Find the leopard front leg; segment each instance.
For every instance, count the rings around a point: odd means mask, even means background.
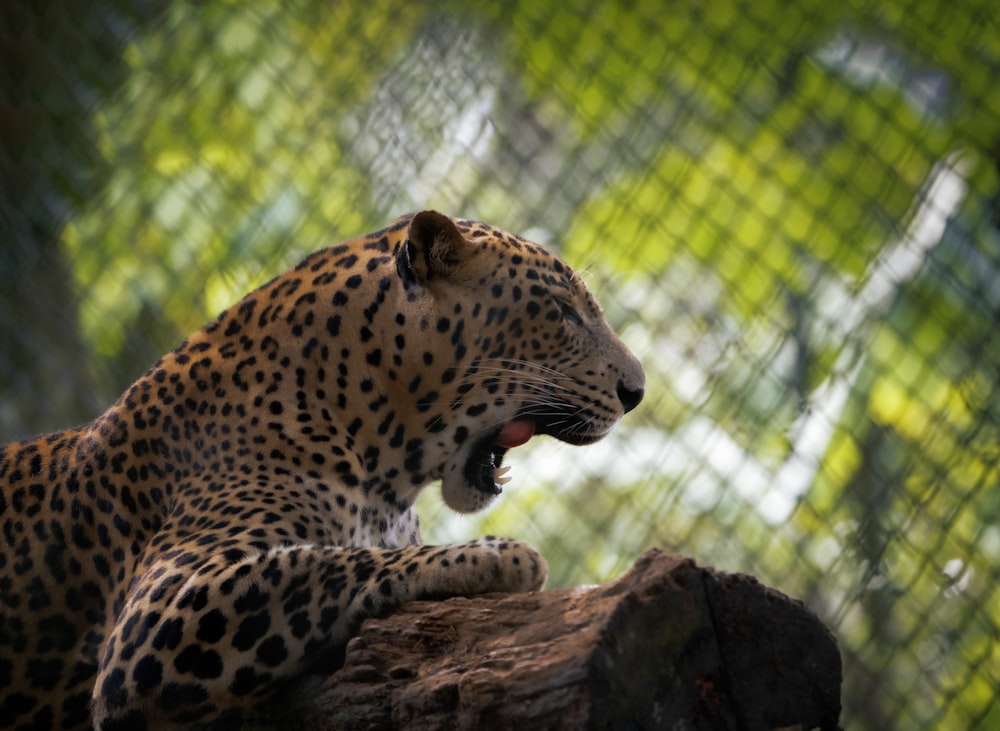
[[[537,590],[543,585],[548,570],[543,557],[523,543],[487,537],[468,544],[372,549],[308,546],[283,547],[234,559],[232,550],[199,564],[184,563],[185,551],[172,551],[174,559],[152,563],[132,585],[124,608],[107,640],[95,687],[93,708],[95,727],[105,730],[150,728],[207,721],[228,710],[256,704],[283,681],[307,671],[340,650],[365,618],[383,615],[413,599]]]

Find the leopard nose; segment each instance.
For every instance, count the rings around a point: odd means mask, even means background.
[[[617,387],[617,395],[623,407],[625,413],[627,413],[635,408],[642,400],[645,391],[644,386],[634,387],[627,385],[623,380],[619,380]]]

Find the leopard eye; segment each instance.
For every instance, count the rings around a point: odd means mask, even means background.
[[[559,301],[558,303],[560,307],[562,316],[565,322],[573,326],[581,326],[583,323],[583,319],[577,310],[571,305],[565,302]]]

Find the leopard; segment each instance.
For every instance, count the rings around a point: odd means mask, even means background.
[[[541,434],[575,446],[604,438],[645,396],[644,369],[610,324],[580,276],[549,249],[492,226],[427,210],[401,217],[381,230],[315,251],[223,312],[154,364],[103,414],[83,425],[0,447],[0,727],[8,729],[161,729],[203,724],[252,710],[307,677],[335,671],[365,619],[384,616],[410,600],[542,590],[548,571],[545,559],[525,542],[492,536],[439,546],[422,544],[414,502],[424,487],[439,482],[444,504],[461,514],[489,506],[510,482],[505,454]]]

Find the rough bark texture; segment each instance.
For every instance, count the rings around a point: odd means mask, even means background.
[[[758,583],[754,578],[697,567],[692,560],[651,550],[620,580],[601,586],[518,595],[500,595],[411,603],[386,619],[367,621],[347,649],[345,665],[299,703],[273,705],[259,722],[304,729],[676,729],[838,729],[840,707],[841,661],[835,638],[806,606]]]

